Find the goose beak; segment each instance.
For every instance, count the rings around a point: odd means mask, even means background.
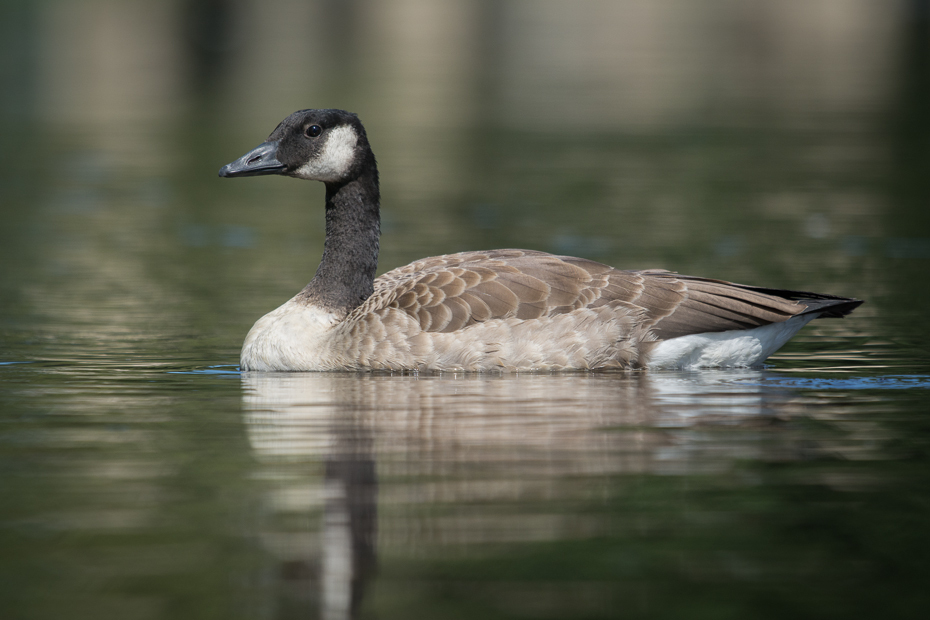
[[[286,166],[277,160],[276,156],[278,145],[278,141],[270,141],[261,144],[238,159],[222,167],[219,171],[219,177],[235,177],[280,174],[286,170]]]

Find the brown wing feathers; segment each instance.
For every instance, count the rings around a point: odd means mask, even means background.
[[[520,250],[499,250],[488,252],[471,252],[425,259],[388,273],[378,279],[372,301],[381,308],[398,308],[417,320],[422,330],[430,332],[450,332],[494,318],[533,319],[572,311],[585,307],[595,308],[609,304],[635,306],[658,340],[691,334],[750,328],[784,320],[801,313],[835,306],[834,315],[844,314],[860,303],[855,300],[818,295],[787,291],[749,287],[716,280],[679,275],[662,270],[622,271],[588,260]],[[791,297],[814,303],[815,309]]]
[[[783,321],[805,310],[804,304],[771,295],[764,295],[727,282],[669,274],[656,274],[651,277],[659,280],[673,278],[682,284],[685,291],[685,297],[672,313],[655,324],[653,332],[658,339],[666,339],[691,334],[753,328],[771,323]]]

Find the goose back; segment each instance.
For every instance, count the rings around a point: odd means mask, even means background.
[[[373,295],[346,317],[341,344],[359,368],[469,370],[557,369],[572,368],[635,368],[649,365],[649,354],[657,342],[695,334],[744,330],[781,322],[808,311],[808,305],[794,298],[805,294],[786,290],[782,296],[719,280],[682,276],[664,270],[622,271],[594,261],[527,250],[507,249],[430,257],[390,271],[375,280]]]

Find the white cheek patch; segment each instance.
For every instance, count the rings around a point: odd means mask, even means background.
[[[341,180],[348,172],[354,160],[358,137],[354,129],[350,126],[339,126],[329,132],[321,154],[294,171],[293,175],[302,179],[332,182]]]

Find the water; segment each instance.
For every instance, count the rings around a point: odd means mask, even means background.
[[[3,4],[4,58],[0,129],[0,618],[77,618],[446,618],[917,617],[927,608],[930,549],[930,376],[928,294],[927,75],[907,44],[924,36],[912,14],[866,1],[839,20],[803,8],[733,11],[709,1],[690,11],[638,12],[623,2],[533,11],[517,3],[384,4],[282,3],[271,16],[257,3],[96,3]],[[308,282],[322,249],[322,188],[284,178],[218,180],[216,170],[263,140],[281,118],[299,107],[332,105],[360,111],[381,167],[384,203],[381,272],[421,257],[469,249],[524,247],[583,256],[627,268],[659,267],[748,283],[857,296],[867,302],[846,320],[814,321],[760,370],[483,375],[239,374],[238,350],[249,326]]]
[[[238,375],[232,366],[168,371],[152,362],[120,370],[80,361],[4,366],[3,502],[3,600],[12,617],[305,617],[346,617],[354,605],[363,617],[661,617],[675,615],[909,615],[925,603],[927,472],[927,377],[757,370],[686,373],[616,373],[495,376],[397,376],[370,374]]]

